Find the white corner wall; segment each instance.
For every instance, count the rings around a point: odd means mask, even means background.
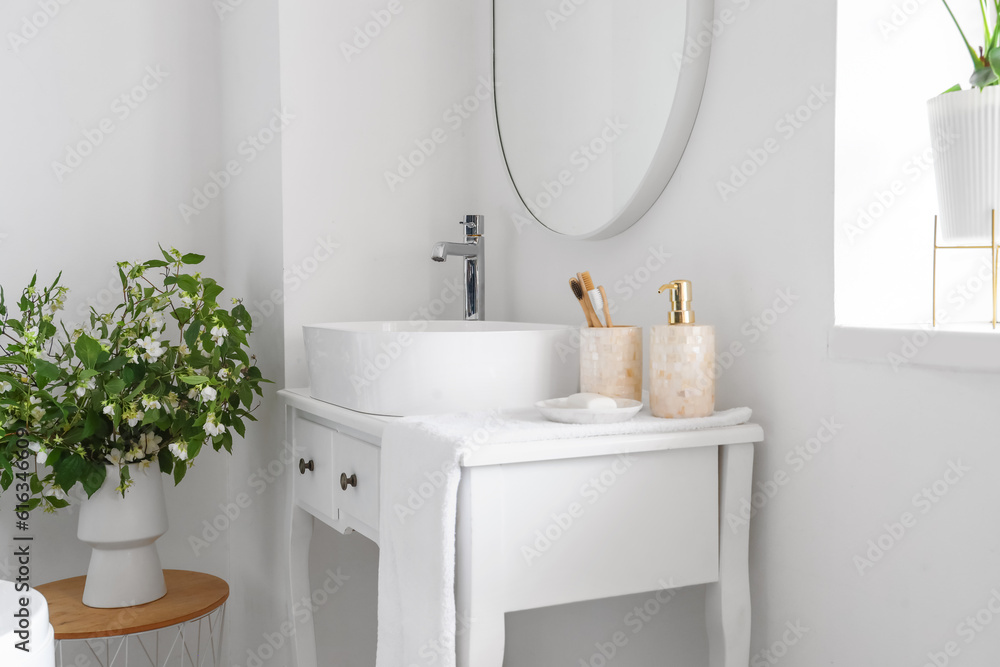
[[[0,279],[11,298],[36,270],[49,281],[61,270],[72,290],[64,316],[71,321],[83,320],[89,304],[109,305],[119,284],[114,262],[157,256],[157,243],[208,255],[204,270],[228,288],[225,297],[240,295],[250,303],[262,301],[281,284],[280,139],[251,159],[242,142],[265,126],[278,102],[277,3],[202,2],[138,3],[11,0],[0,7],[0,86],[4,101],[0,109]],[[261,482],[259,470],[280,459],[283,421],[271,386],[245,441],[237,443],[232,457],[204,453],[179,488],[165,479],[170,529],[157,545],[164,567],[209,572],[228,580],[231,590],[226,629],[231,664],[244,664],[284,619],[286,591],[278,571],[283,485]],[[76,508],[55,515],[33,514],[32,584],[85,574],[90,551],[76,539]],[[281,382],[283,371],[281,315],[255,320],[254,346],[265,375]],[[0,522],[0,579],[15,576],[10,521]],[[238,160],[240,173],[216,191],[210,185],[230,160]],[[226,517],[243,492],[253,501],[234,518]],[[0,507],[9,517],[13,500],[6,493]]]

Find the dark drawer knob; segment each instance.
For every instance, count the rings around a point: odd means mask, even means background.
[[[342,473],[340,480],[341,489],[347,491],[348,486],[357,487],[357,478],[356,474],[353,474],[348,477],[346,473]]]
[[[305,474],[306,470],[314,471],[314,463],[311,459],[308,463],[305,460],[300,458],[299,463],[299,468],[300,474]]]

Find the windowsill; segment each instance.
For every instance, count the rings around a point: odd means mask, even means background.
[[[828,340],[828,355],[834,359],[888,364],[895,370],[908,366],[930,367],[979,372],[1000,372],[1000,326],[994,331],[990,324],[943,325],[936,328],[924,324],[875,327],[835,326],[831,329]]]

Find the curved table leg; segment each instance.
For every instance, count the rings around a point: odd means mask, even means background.
[[[314,527],[314,517],[292,501],[290,514],[288,518],[288,527],[290,594],[288,608],[288,619],[293,625],[293,633],[291,637],[292,663],[295,667],[317,667],[316,646],[313,619],[310,607],[307,619],[301,621],[296,618],[296,609],[302,610],[303,600],[310,600],[309,567],[309,549]]]
[[[721,446],[720,457],[719,553],[719,581],[706,586],[706,619],[708,631],[710,667],[746,667],[750,657],[751,604],[750,599],[748,562],[749,522],[732,528],[727,520],[728,516],[740,516],[740,501],[750,499],[752,490],[753,443]]]

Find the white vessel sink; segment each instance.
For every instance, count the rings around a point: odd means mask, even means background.
[[[576,393],[579,383],[579,331],[573,326],[485,321],[389,321],[314,324],[303,326],[311,394],[316,399],[361,412],[380,415],[403,416],[531,405],[537,401]]]

